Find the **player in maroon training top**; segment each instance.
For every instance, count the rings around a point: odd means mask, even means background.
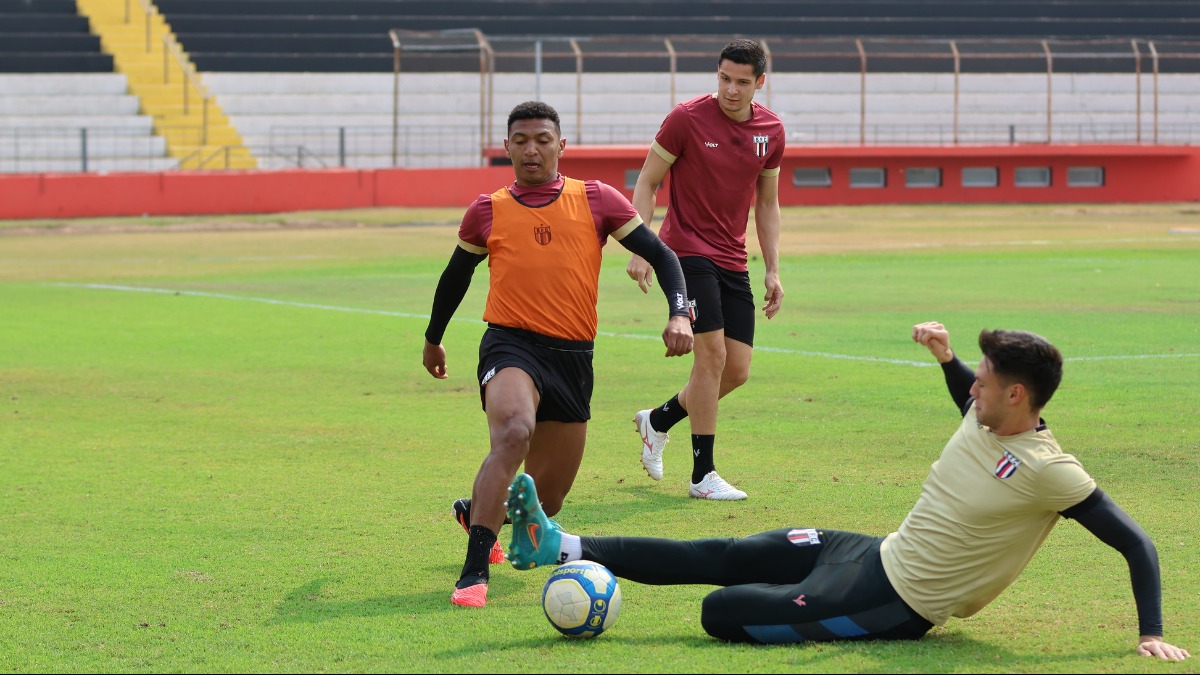
[[[659,236],[678,256],[685,275],[695,335],[693,369],[685,387],[662,406],[639,411],[633,418],[643,442],[641,462],[652,479],[662,479],[662,455],[671,427],[686,417],[690,418],[694,461],[689,494],[695,498],[718,500],[745,500],[746,494],[725,481],[716,473],[713,455],[719,399],[746,382],[749,374],[755,322],[754,300],[749,278],[745,240],[750,205],[754,204],[755,222],[765,268],[765,315],[769,320],[779,311],[784,294],[778,274],[778,244],[780,225],[778,182],[785,141],[784,127],[776,113],[753,101],[754,93],[765,85],[765,52],[754,41],[739,39],[728,43],[718,59],[718,91],[679,104],[667,115],[651,147],[636,184],[632,201],[646,224],[652,221],[656,188],[670,172],[668,209]],[[652,281],[650,265],[635,254],[626,271],[646,293]]]

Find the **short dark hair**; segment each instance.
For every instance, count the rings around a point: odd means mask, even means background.
[[[1039,410],[1047,404],[1061,382],[1063,358],[1059,350],[1041,336],[1024,331],[984,330],[979,335],[979,346],[983,355],[990,361],[993,370],[1001,380],[1020,382],[1029,392],[1031,408]]]
[[[516,121],[529,119],[548,120],[553,122],[556,134],[561,135],[561,131],[559,115],[553,107],[543,102],[535,101],[528,101],[519,104],[513,108],[508,117],[506,133],[511,133],[512,124]]]
[[[728,60],[738,64],[751,66],[756,79],[765,73],[767,61],[765,52],[759,44],[750,39],[735,39],[727,44],[720,54],[718,65],[723,61]]]

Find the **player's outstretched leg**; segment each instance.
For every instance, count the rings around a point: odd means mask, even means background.
[[[663,451],[669,439],[668,433],[656,431],[650,423],[650,414],[653,409],[648,409],[637,412],[632,420],[635,424],[638,432],[642,439],[641,462],[648,475],[654,480],[661,480],[663,476]]]
[[[533,478],[527,474],[522,473],[517,475],[508,490],[507,507],[508,516],[512,522],[512,538],[509,549],[508,559],[514,568],[522,570],[532,569],[540,565],[552,565],[560,563],[561,547],[560,527],[545,514],[538,499]]]
[[[456,521],[469,535],[470,531],[470,520],[471,498],[460,498],[453,503],[452,508],[452,514]],[[489,555],[489,564],[499,564],[505,561],[505,556],[502,547],[498,539],[493,546]]]

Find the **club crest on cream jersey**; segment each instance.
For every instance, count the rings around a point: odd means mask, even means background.
[[[994,474],[1001,479],[1007,479],[1014,475],[1021,464],[1021,460],[1019,459],[1010,452],[1005,450],[1002,457],[997,463]]]

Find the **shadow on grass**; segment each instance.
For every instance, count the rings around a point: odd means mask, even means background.
[[[562,511],[555,517],[569,533],[590,536],[601,532],[605,535],[634,536],[662,535],[661,521],[672,519],[675,514],[704,507],[696,500],[689,497],[687,485],[685,481],[675,481],[678,485],[665,485],[652,481],[644,475],[637,478],[617,481],[609,490],[624,496],[619,500],[613,500],[607,494],[601,497],[576,499],[569,495]],[[613,530],[630,521],[644,524],[650,532],[641,531]],[[737,502],[709,505],[731,511],[738,509]],[[651,519],[646,517],[647,513],[654,515]]]
[[[316,623],[350,617],[378,617],[396,615],[430,614],[463,611],[449,603],[452,581],[448,576],[447,587],[443,590],[365,598],[354,600],[340,600],[329,597],[325,590],[326,585],[338,583],[339,579],[323,578],[314,580],[299,587],[284,597],[276,609],[276,617],[269,622],[273,624],[298,623]],[[493,585],[489,593],[489,600],[502,599],[514,593],[521,593],[522,589],[514,587],[506,588],[501,585]]]
[[[730,644],[711,638],[694,625],[672,635],[640,635],[626,626],[589,642],[560,636],[548,629],[531,636],[499,630],[471,631],[471,638],[448,648],[428,652],[435,659],[451,661],[487,653],[518,653],[524,650],[575,650],[585,643],[603,651],[631,649],[652,659],[684,649],[691,660],[710,650],[730,651],[737,657],[753,658],[756,653],[774,664],[781,658],[796,667],[819,672],[841,672],[851,663],[855,672],[868,673],[903,672],[1060,672],[1090,662],[1116,661],[1130,654],[1119,647],[1075,651],[1047,643],[1044,651],[1031,653],[1029,640],[1014,646],[1007,642],[984,642],[952,628],[938,629],[920,641],[850,641],[781,645]],[[320,577],[297,588],[280,602],[271,624],[311,624],[342,619],[422,615],[426,618],[465,612],[449,603],[449,589],[343,601],[331,598],[325,587],[340,580]],[[527,589],[496,584],[488,600],[496,600],[525,593]],[[468,610],[469,616],[485,617],[476,610]],[[497,611],[497,620],[503,621],[504,611]]]
[[[642,637],[608,633],[593,640],[584,640],[564,636],[549,630],[535,637],[517,638],[503,633],[491,639],[476,635],[471,640],[453,648],[432,652],[433,656],[450,659],[475,656],[482,652],[497,652],[554,649],[558,648],[575,649],[587,646],[620,648],[641,646],[650,647],[682,647],[701,649],[712,647],[721,648],[725,647],[724,643],[702,636],[691,635]]]
[[[903,664],[903,670],[915,672],[976,672],[982,670],[1005,672],[1046,672],[1063,669],[1055,664],[1075,666],[1085,662],[1119,658],[1121,650],[1049,651],[1058,647],[1046,644],[1047,650],[1032,656],[1027,649],[1034,645],[1029,640],[1020,644],[1027,651],[1014,651],[1008,642],[989,642],[976,639],[960,632],[936,630],[919,641],[875,641],[824,643],[822,650],[833,656],[863,657],[865,661],[858,671],[865,673],[897,672],[897,664]]]
[[[492,637],[477,635],[467,644],[432,652],[432,656],[441,659],[469,658],[482,652],[520,652],[526,650],[578,649],[586,645],[601,649],[635,649],[646,655],[685,647],[691,660],[712,649],[751,659],[757,654],[775,664],[780,656],[809,672],[841,672],[848,663],[853,663],[856,672],[866,673],[907,672],[954,672],[986,670],[1005,672],[1043,672],[1062,669],[1055,664],[1078,664],[1089,660],[1114,659],[1121,655],[1113,651],[1045,653],[1034,656],[1012,651],[1004,645],[982,642],[959,634],[929,636],[919,641],[848,641],[777,645],[762,645],[725,643],[702,634],[693,634],[640,636],[619,630],[591,642],[550,634],[521,638],[503,634]],[[821,664],[829,664],[823,671]]]

